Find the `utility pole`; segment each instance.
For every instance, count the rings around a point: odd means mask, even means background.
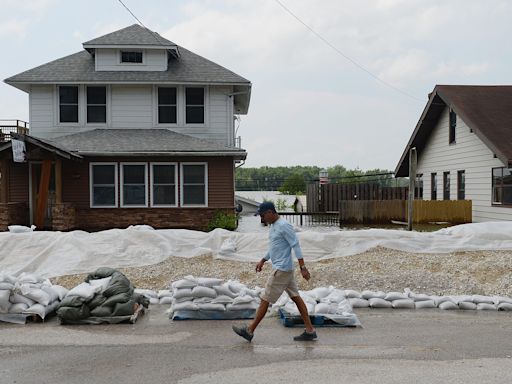
[[[408,224],[407,228],[410,232],[412,230],[413,212],[413,204],[415,192],[416,173],[417,165],[417,152],[415,147],[409,149],[409,179],[408,202]]]

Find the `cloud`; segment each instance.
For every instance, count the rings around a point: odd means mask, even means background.
[[[0,36],[10,37],[14,37],[20,40],[25,38],[27,34],[28,29],[30,25],[30,19],[21,20],[15,19],[11,20],[7,20],[0,23]]]

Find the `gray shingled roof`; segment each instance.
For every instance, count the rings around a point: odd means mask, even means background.
[[[176,44],[162,37],[158,34],[147,29],[137,24],[132,25],[127,27],[88,41],[83,43],[84,46],[91,45],[124,45],[133,46],[142,45],[146,46],[151,45],[160,46],[164,45],[169,46],[176,46]]]
[[[232,156],[237,159],[245,159],[247,154],[244,149],[226,146],[213,142],[196,138],[166,129],[96,129],[79,133],[57,137],[46,141],[53,143],[57,146],[84,156],[91,155],[107,156],[126,155],[163,155]]]

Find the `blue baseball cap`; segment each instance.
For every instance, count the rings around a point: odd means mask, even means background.
[[[260,204],[257,211],[255,215],[260,215],[264,213],[269,210],[273,211],[271,212],[277,212],[273,203],[269,201],[264,201],[264,202]]]

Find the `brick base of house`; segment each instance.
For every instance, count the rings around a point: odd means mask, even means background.
[[[27,203],[0,203],[0,231],[4,231],[8,230],[8,226],[13,224],[18,225],[30,226],[30,217],[29,208]]]
[[[53,214],[53,229],[63,231],[68,230],[79,229],[89,231],[96,231],[117,228],[125,228],[131,225],[148,225],[156,229],[177,228],[200,230],[205,230],[217,211],[220,211],[227,214],[234,214],[234,207],[226,208],[173,208],[145,209],[141,208],[125,209],[84,209],[76,208],[71,204],[61,204],[54,207]]]

